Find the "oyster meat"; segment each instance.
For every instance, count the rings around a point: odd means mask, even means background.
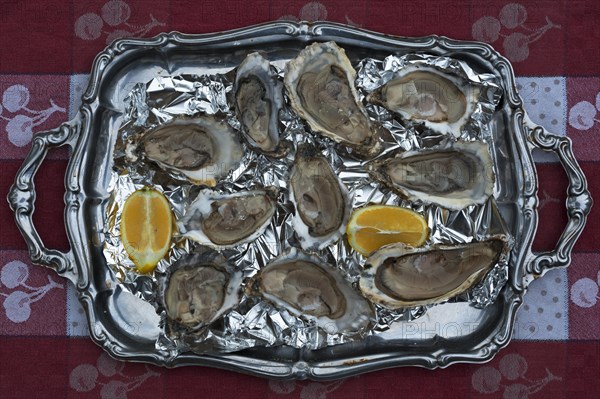
[[[480,92],[479,88],[456,75],[441,72],[434,68],[424,65],[417,65],[402,69],[395,74],[394,78],[368,95],[367,101],[380,105],[408,120],[422,121],[429,128],[444,133],[460,137],[463,127],[469,120],[476,106]]]
[[[464,142],[460,141],[437,147],[405,152],[394,157],[377,160],[368,165],[369,172],[372,177],[394,191],[401,196],[410,200],[436,204],[452,210],[459,210],[471,205],[484,203],[493,193],[494,177],[493,163],[486,143],[478,141]]]
[[[503,258],[508,257],[509,247],[508,242],[504,236],[495,236],[484,241],[458,245],[443,245],[437,244],[429,247],[413,248],[400,243],[388,245],[373,253],[367,260],[359,282],[360,289],[365,297],[389,309],[394,309],[442,302],[467,290],[481,280],[489,270]]]
[[[198,328],[211,323],[224,313],[238,304],[241,298],[242,273],[233,269],[222,256],[215,253],[204,252],[186,256],[175,263],[171,268],[168,274],[164,289],[163,300],[167,316],[171,320],[183,326],[190,328]]]
[[[179,221],[178,226],[181,235],[199,243],[219,249],[249,242],[259,237],[269,224],[276,209],[277,190],[274,186],[264,189],[241,192],[230,194],[221,194],[209,189],[202,190],[188,208],[183,218]]]
[[[337,142],[349,147],[359,155],[365,157],[373,157],[381,151],[380,132],[381,127],[370,120],[364,107],[360,101],[354,84],[356,73],[344,51],[333,42],[314,43],[301,51],[298,56],[286,64],[284,82],[294,111],[307,122],[312,130],[332,139]]]
[[[282,92],[283,86],[267,60],[256,52],[248,55],[240,65],[237,70],[234,90],[235,94],[235,104],[237,117],[240,122],[244,136],[249,146],[258,151],[267,155],[278,157],[285,155],[289,147],[280,144],[279,117],[279,112],[283,107],[284,102]]]
[[[302,145],[298,149],[292,170],[290,174],[290,197],[295,206],[295,212],[292,223],[303,249],[308,250],[319,250],[334,242],[342,235],[351,211],[348,190],[338,178],[326,158],[316,151],[313,147]]]
[[[241,160],[243,156],[243,149],[236,132],[226,123],[209,116],[201,116],[192,118],[176,118],[144,134],[141,140],[142,149],[145,157],[165,170],[182,174],[192,183],[212,186],[216,185],[217,180],[227,175]]]
[[[285,255],[273,261],[259,271],[248,286],[251,294],[259,295],[279,308],[285,309],[296,316],[302,316],[310,320],[314,320],[319,328],[330,334],[344,333],[349,336],[366,332],[375,318],[374,309],[342,276],[339,271],[332,266],[325,264],[316,258],[293,249]]]

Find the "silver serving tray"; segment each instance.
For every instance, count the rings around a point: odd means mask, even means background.
[[[592,202],[585,178],[573,155],[569,138],[554,135],[533,124],[524,111],[510,63],[487,44],[452,40],[436,36],[413,38],[394,37],[331,23],[306,23],[274,22],[252,27],[214,34],[190,35],[176,33],[162,34],[150,39],[119,39],[96,57],[78,116],[58,128],[35,135],[31,150],[17,174],[8,196],[17,224],[27,243],[32,261],[51,268],[74,283],[87,315],[92,339],[115,358],[167,366],[200,365],[228,369],[261,376],[320,380],[338,378],[395,366],[445,367],[458,362],[486,362],[510,342],[516,312],[531,280],[554,268],[570,264],[572,248],[583,230]],[[511,253],[509,281],[494,304],[480,311],[461,302],[436,306],[414,322],[395,322],[390,330],[361,341],[315,350],[300,350],[284,346],[271,348],[259,347],[235,353],[209,356],[185,353],[173,358],[155,349],[157,329],[155,319],[140,300],[121,290],[102,253],[103,235],[113,150],[125,97],[137,82],[146,83],[157,75],[210,74],[225,72],[237,66],[250,51],[265,50],[270,60],[289,60],[310,42],[331,40],[342,46],[353,61],[366,57],[383,58],[388,55],[416,52],[450,56],[467,62],[477,73],[492,73],[501,79],[505,94],[492,120],[494,136],[491,145],[497,176],[494,194],[508,229],[515,239],[515,246]],[[65,223],[71,249],[66,252],[45,248],[32,221],[36,193],[33,180],[49,149],[64,145],[71,147],[72,151],[65,178]],[[532,254],[531,246],[538,222],[537,176],[531,153],[534,148],[556,152],[569,178],[567,202],[568,223],[553,252]]]

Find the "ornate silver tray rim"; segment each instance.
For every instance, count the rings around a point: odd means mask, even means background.
[[[487,361],[510,342],[515,315],[530,282],[551,269],[570,264],[572,248],[583,230],[592,202],[585,177],[573,156],[570,139],[554,135],[533,124],[524,111],[522,101],[517,92],[513,71],[509,62],[486,44],[453,40],[445,37],[432,36],[417,38],[393,37],[334,23],[320,22],[311,24],[279,21],[215,34],[189,35],[176,32],[164,33],[149,39],[118,39],[96,57],[78,116],[58,128],[35,135],[31,150],[17,174],[8,196],[9,203],[14,212],[17,224],[27,243],[32,261],[51,268],[74,283],[87,315],[92,339],[117,359],[146,362],[169,367],[192,365],[210,366],[274,378],[309,378],[317,380],[340,378],[394,366],[420,366],[432,369],[460,362],[478,363]],[[520,191],[515,201],[522,215],[517,222],[521,234],[511,255],[511,270],[510,279],[499,301],[504,301],[502,312],[486,336],[476,337],[469,348],[453,345],[451,340],[437,339],[435,350],[418,351],[390,342],[357,349],[354,355],[336,355],[336,350],[329,348],[321,349],[321,358],[312,356],[309,351],[284,348],[257,348],[239,353],[207,356],[185,353],[174,358],[156,350],[148,343],[140,344],[110,326],[105,312],[117,312],[109,298],[113,293],[109,279],[94,261],[97,249],[102,243],[102,225],[87,223],[87,212],[102,203],[101,181],[110,169],[108,142],[92,142],[93,135],[103,128],[101,102],[103,90],[118,72],[119,62],[130,62],[138,52],[152,50],[162,55],[172,48],[217,49],[235,49],[244,45],[265,46],[271,43],[291,41],[302,45],[315,40],[322,41],[333,40],[339,43],[370,49],[398,48],[404,51],[421,52],[467,57],[477,57],[487,63],[501,79],[505,92],[501,108],[507,129],[512,130],[511,142],[515,156],[513,161],[518,174]],[[65,177],[65,225],[71,248],[66,252],[45,248],[32,221],[36,195],[33,179],[50,147],[70,146],[72,151]],[[555,152],[566,170],[569,181],[567,203],[568,223],[555,249],[547,253],[535,254],[530,251],[538,220],[537,175],[534,167],[531,152],[534,147]],[[106,156],[97,157],[103,150]],[[354,353],[351,346],[348,353]]]

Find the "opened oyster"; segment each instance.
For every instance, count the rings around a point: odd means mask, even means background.
[[[177,118],[144,134],[141,143],[144,155],[163,169],[182,174],[193,183],[211,186],[216,185],[217,180],[227,175],[241,160],[243,156],[243,149],[236,132],[229,125],[210,116],[201,116],[192,118]]]
[[[303,249],[308,250],[319,250],[334,242],[342,235],[351,210],[347,189],[339,179],[326,159],[312,147],[304,145],[299,147],[290,176],[290,197],[296,208],[292,223]]]
[[[441,72],[431,67],[424,65],[415,65],[396,72],[394,78],[368,95],[367,101],[381,105],[391,111],[401,115],[405,119],[421,121],[429,128],[444,133],[460,137],[463,127],[468,121],[475,108],[479,95],[479,88],[456,75]]]
[[[272,186],[265,189],[249,191],[230,194],[220,194],[214,191],[206,189],[201,191],[186,211],[185,215],[178,224],[180,234],[185,237],[204,245],[219,249],[249,242],[260,236],[269,224],[276,209],[277,189]]]
[[[459,210],[471,205],[484,203],[493,193],[494,175],[492,158],[489,153],[487,144],[479,141],[463,142],[458,141],[438,147],[401,153],[395,157],[378,160],[371,163],[368,167],[371,176],[393,190],[399,195],[412,201],[421,201],[425,203],[433,203],[452,210]]]
[[[508,254],[509,246],[505,236],[496,236],[484,241],[458,245],[442,245],[438,244],[428,247],[414,248],[399,244],[388,245],[373,253],[367,260],[359,282],[360,291],[370,300],[390,309],[430,304],[442,302],[467,290],[482,279],[489,270]]]
[[[248,286],[251,294],[258,295],[271,302],[277,307],[285,309],[296,316],[302,316],[310,320],[314,320],[319,327],[330,334],[344,333],[350,336],[366,332],[375,317],[373,308],[342,276],[339,271],[332,266],[323,263],[318,259],[299,252],[294,248],[287,254],[275,260],[260,270]]]
[[[379,138],[379,126],[370,120],[364,107],[360,102],[354,84],[356,73],[342,48],[338,47],[333,41],[324,43],[314,43],[301,51],[298,56],[286,65],[284,81],[294,111],[307,122],[312,130],[332,139],[351,148],[358,154],[364,157],[371,157],[379,153],[382,148]]]
[[[242,273],[233,269],[220,254],[210,252],[204,252],[186,256],[175,263],[171,268],[168,274],[164,289],[163,300],[166,313],[169,319],[185,327],[195,329],[211,323],[227,311],[237,305],[241,298]]]
[[[234,92],[237,117],[241,124],[245,139],[252,148],[267,155],[278,157],[283,156],[290,147],[280,144],[279,119],[279,112],[282,108],[284,103],[282,91],[283,87],[276,74],[272,69],[270,63],[258,53],[250,53],[240,65],[237,70]]]

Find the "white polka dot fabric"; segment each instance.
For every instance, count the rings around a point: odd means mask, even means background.
[[[527,340],[566,340],[568,336],[568,285],[566,269],[557,269],[549,272],[539,279],[531,283],[528,290],[523,304],[518,311],[514,331],[514,339]]]
[[[89,79],[89,74],[76,74],[70,76],[70,81],[69,114],[69,119],[74,118],[77,113],[82,102],[81,98],[87,86]]]
[[[562,136],[566,135],[566,116],[567,110],[566,85],[566,81],[564,77],[522,77],[517,79],[517,88],[524,102],[525,109],[533,122],[542,126],[550,132]],[[537,151],[533,153],[535,162],[557,162],[558,158],[552,153],[548,153]]]
[[[67,301],[66,324],[66,331],[68,336],[77,336],[86,337],[89,335],[86,317],[82,306],[78,300],[75,287],[69,281],[67,289]]]

